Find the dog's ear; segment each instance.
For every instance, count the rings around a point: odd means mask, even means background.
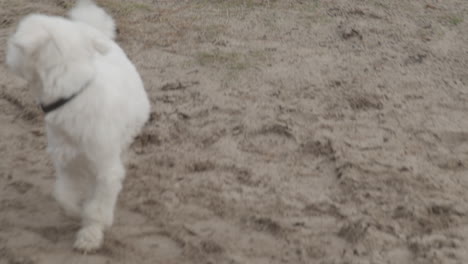
[[[25,54],[31,54],[41,47],[51,39],[50,35],[45,29],[41,28],[36,28],[38,29],[25,32],[18,32],[13,36],[11,40],[11,44],[18,48],[22,52]]]
[[[32,73],[35,63],[36,56],[35,55],[38,50],[44,45],[50,41],[50,36],[46,30],[36,23],[31,23],[28,21],[22,23],[16,32],[11,37],[8,42],[5,61],[8,68],[21,77],[28,80],[32,78]]]

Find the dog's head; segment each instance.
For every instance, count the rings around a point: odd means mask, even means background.
[[[34,14],[26,17],[19,23],[17,30],[10,39],[8,43],[6,59],[6,63],[9,69],[19,76],[29,81],[40,79],[51,69],[58,66],[66,68],[72,68],[73,64],[80,65],[87,64],[96,53],[104,54],[108,52],[109,46],[108,40],[101,38],[93,32],[89,32],[78,27],[71,21],[58,17],[54,17]]]
[[[14,73],[27,80],[32,80],[34,73],[34,66],[33,59],[36,52],[47,40],[47,34],[44,28],[43,28],[38,24],[33,23],[35,19],[32,16],[25,19],[20,23],[16,32],[9,40],[6,55],[6,63],[9,69],[13,71]]]

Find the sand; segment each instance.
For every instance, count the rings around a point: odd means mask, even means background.
[[[64,216],[51,196],[54,174],[51,162],[45,151],[46,144],[42,114],[26,84],[0,66],[0,264],[118,263],[205,264],[231,263],[238,264],[254,263],[395,264],[468,263],[468,88],[468,0],[249,0],[133,1],[103,0],[99,2],[113,14],[119,26],[118,40],[141,73],[152,102],[152,118],[129,152],[125,185],[119,200],[115,224],[107,233],[103,248],[94,254],[83,255],[72,250],[73,239],[79,224]],[[6,39],[24,15],[34,12],[63,15],[72,2],[56,0],[0,0],[0,60],[4,61]]]

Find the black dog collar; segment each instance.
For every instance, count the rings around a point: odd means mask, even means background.
[[[40,106],[43,112],[46,114],[55,110],[59,108],[67,103],[73,99],[79,93],[77,93],[67,98],[61,98],[54,102],[46,105],[42,104],[40,104]]]
[[[41,103],[40,106],[45,115],[46,114],[55,110],[63,106],[69,102],[73,99],[89,86],[91,84],[92,80],[89,80],[89,81],[85,83],[81,89],[77,92],[66,98],[61,98],[57,100],[56,101],[46,105]]]

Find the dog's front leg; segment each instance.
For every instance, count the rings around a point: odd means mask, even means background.
[[[82,219],[83,220],[82,227],[79,231],[74,246],[77,249],[83,251],[91,251],[99,248],[103,241],[103,234],[104,230],[112,225],[113,221],[114,210],[118,195],[122,187],[122,182],[125,172],[120,158],[116,158],[109,162],[100,164],[96,164],[97,168],[97,172],[93,195],[84,205]]]

